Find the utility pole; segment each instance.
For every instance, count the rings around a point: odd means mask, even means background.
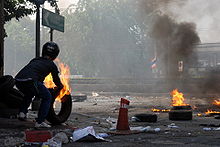
[[[4,33],[5,35],[4,30],[4,0],[1,0],[0,3],[0,76],[3,76],[4,72]]]
[[[36,3],[37,10],[36,11],[36,57],[40,57],[40,4],[38,3]]]
[[[36,8],[37,8],[36,11],[36,57],[40,57],[40,5],[44,4],[45,0],[35,0]]]

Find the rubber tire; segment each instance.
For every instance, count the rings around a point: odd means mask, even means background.
[[[190,110],[171,110],[169,113],[169,120],[192,120],[192,111]]]
[[[20,108],[21,105],[24,97],[23,93],[22,93],[16,89],[15,88],[11,88],[13,89],[10,89],[6,97],[3,101],[6,105],[8,105],[9,108],[13,108],[17,109]]]
[[[157,122],[157,115],[155,114],[137,114],[134,116],[138,119],[135,121],[142,122]]]
[[[57,115],[54,110],[53,105],[55,101],[52,102],[51,105],[47,118],[46,118],[48,122],[49,122],[54,125],[58,125],[65,122],[69,117],[71,113],[72,109],[72,100],[71,95],[65,95],[62,99],[60,112]]]
[[[9,75],[5,75],[5,76],[0,77],[0,91],[1,95],[7,95],[7,94],[9,90],[10,89],[14,87],[15,83],[15,81],[13,77]]]
[[[172,106],[174,107],[170,110],[192,110],[192,107],[189,105],[185,106]]]

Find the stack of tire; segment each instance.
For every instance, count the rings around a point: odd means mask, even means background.
[[[20,106],[23,99],[23,94],[21,92],[14,88],[15,82],[14,78],[13,77],[9,75],[5,75],[5,76],[0,77],[0,117],[13,118],[15,118],[17,116],[18,110]]]
[[[187,106],[173,106],[173,107],[169,113],[169,120],[192,120],[193,116],[192,107],[189,105],[185,105]]]

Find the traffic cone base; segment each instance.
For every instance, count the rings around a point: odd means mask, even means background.
[[[119,130],[130,130],[128,120],[128,109],[126,108],[121,108],[119,109],[119,113],[116,129]]]

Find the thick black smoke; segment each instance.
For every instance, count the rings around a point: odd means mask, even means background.
[[[158,67],[161,73],[167,77],[171,78],[175,78],[179,76],[178,67],[178,62],[183,61],[185,68],[190,64],[196,64],[191,62],[197,62],[194,52],[194,48],[195,44],[200,42],[200,39],[196,31],[196,27],[195,23],[191,22],[178,22],[168,10],[176,6],[180,7],[184,5],[187,1],[156,0],[143,0],[141,4],[141,8],[145,10],[145,14],[148,19],[146,19],[146,23],[150,26],[148,31],[150,38],[154,40],[153,42],[157,48],[151,52],[156,52],[158,60]]]
[[[163,72],[166,72],[166,75],[174,77],[178,75],[178,61],[182,61],[187,65],[192,63],[188,63],[188,59],[194,54],[194,46],[195,44],[200,42],[200,39],[196,31],[196,27],[194,23],[185,22],[179,23],[178,23],[173,19],[169,16],[165,15],[158,15],[155,22],[152,26],[152,30],[150,33],[151,37],[155,40],[156,40],[157,45],[157,49],[156,51],[158,56],[162,59],[161,63],[160,63],[162,67],[165,67]],[[194,56],[194,60],[196,63],[196,59]]]

